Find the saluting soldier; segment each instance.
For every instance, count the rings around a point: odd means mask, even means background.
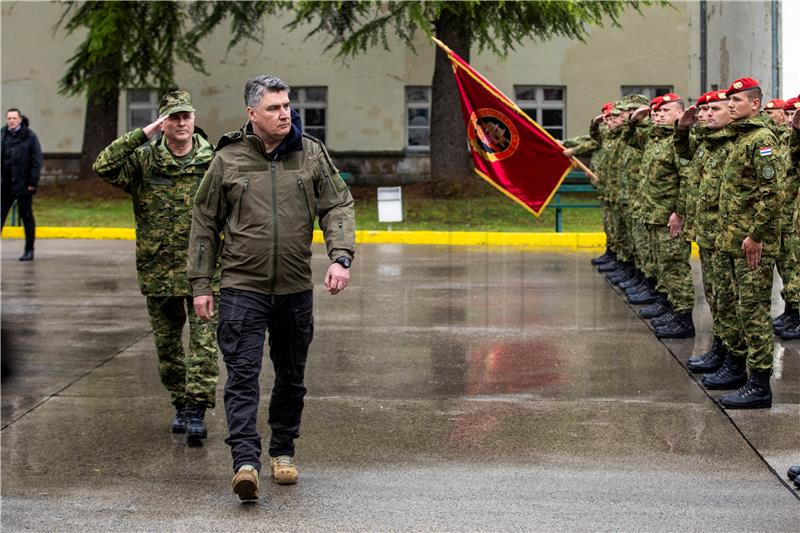
[[[189,443],[198,443],[208,435],[204,420],[205,410],[214,407],[218,370],[214,322],[205,322],[195,315],[186,264],[194,195],[213,158],[214,149],[200,129],[195,127],[195,113],[190,94],[185,91],[172,91],[160,100],[159,118],[143,128],[138,128],[115,140],[99,154],[92,168],[107,182],[124,190],[132,196],[136,225],[136,262],[141,293],[147,297],[147,307],[153,331],[162,383],[169,392],[176,411],[170,429],[175,433],[186,433]],[[185,353],[181,337],[188,316],[189,326],[189,350]]]
[[[762,91],[754,78],[741,78],[727,88],[728,106],[733,122],[728,126],[736,135],[722,171],[719,211],[720,230],[715,242],[721,258],[721,278],[715,288],[721,327],[719,333],[729,353],[719,371],[704,376],[703,383],[707,388],[738,390],[720,397],[719,403],[726,408],[768,408],[773,403],[770,382],[773,360],[773,336],[770,313],[773,271],[780,244],[781,181],[785,169],[777,138],[771,129],[769,116],[761,112]]]

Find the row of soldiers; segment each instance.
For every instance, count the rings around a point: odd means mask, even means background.
[[[692,372],[705,374],[702,381],[706,388],[735,391],[719,397],[725,408],[767,408],[772,406],[771,380],[774,330],[784,339],[800,339],[800,238],[798,234],[798,173],[800,116],[798,98],[769,101],[762,110],[763,94],[756,79],[742,77],[725,89],[705,93],[691,107],[675,92],[648,100],[644,95],[629,95],[604,106],[602,114],[593,119],[589,136],[565,141],[565,155],[591,155],[591,164],[600,181],[596,185],[603,204],[603,220],[608,250],[592,261],[613,285],[624,291],[630,304],[646,305],[638,313],[650,321],[657,338],[687,338],[696,335],[692,315],[695,297],[689,259],[693,240],[698,244],[705,296],[713,318],[713,344],[707,352],[689,359],[688,367]],[[784,313],[773,321],[769,314],[775,266],[783,282]]]

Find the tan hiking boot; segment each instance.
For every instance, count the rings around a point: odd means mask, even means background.
[[[236,493],[241,501],[248,501],[257,500],[259,496],[259,482],[258,471],[252,465],[242,465],[234,476],[232,482],[232,486],[234,493]]]
[[[280,484],[293,484],[297,483],[298,475],[298,471],[295,465],[293,457],[288,456],[271,457],[272,478],[275,483]]]

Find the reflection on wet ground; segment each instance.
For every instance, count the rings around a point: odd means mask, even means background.
[[[308,397],[298,452],[302,482],[294,487],[271,486],[264,474],[262,504],[248,508],[237,505],[228,487],[230,472],[220,381],[217,408],[208,415],[210,436],[204,448],[187,448],[167,431],[171,408],[160,384],[144,301],[136,284],[131,241],[41,241],[34,263],[20,263],[4,245],[2,259],[3,360],[14,372],[2,386],[2,529],[53,530],[67,524],[82,530],[232,530],[264,522],[281,529],[338,530],[675,530],[679,529],[796,530],[800,502],[782,478],[788,465],[800,462],[800,343],[776,343],[773,409],[724,413],[682,365],[688,356],[708,348],[710,319],[699,289],[695,315],[698,338],[660,343],[633,310],[590,267],[586,253],[537,253],[513,248],[371,245],[360,246],[348,291],[335,297],[316,290],[316,329],[307,372]],[[327,265],[323,247],[315,247],[314,270],[319,283]],[[262,397],[267,398],[272,373],[264,371]],[[262,435],[269,434],[262,416],[259,425]]]

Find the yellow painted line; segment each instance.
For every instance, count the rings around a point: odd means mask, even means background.
[[[605,247],[605,236],[602,232],[588,233],[530,233],[496,232],[398,231],[358,230],[356,234],[356,243],[361,244],[393,244],[467,246],[510,246],[534,249],[555,249],[590,250]],[[54,227],[53,227],[37,227],[36,238],[52,239],[135,240],[135,230],[131,228]],[[3,238],[24,238],[23,228],[6,226],[1,233]],[[324,243],[322,232],[316,229],[313,239],[315,243]],[[697,244],[692,244],[692,256],[698,256]]]

